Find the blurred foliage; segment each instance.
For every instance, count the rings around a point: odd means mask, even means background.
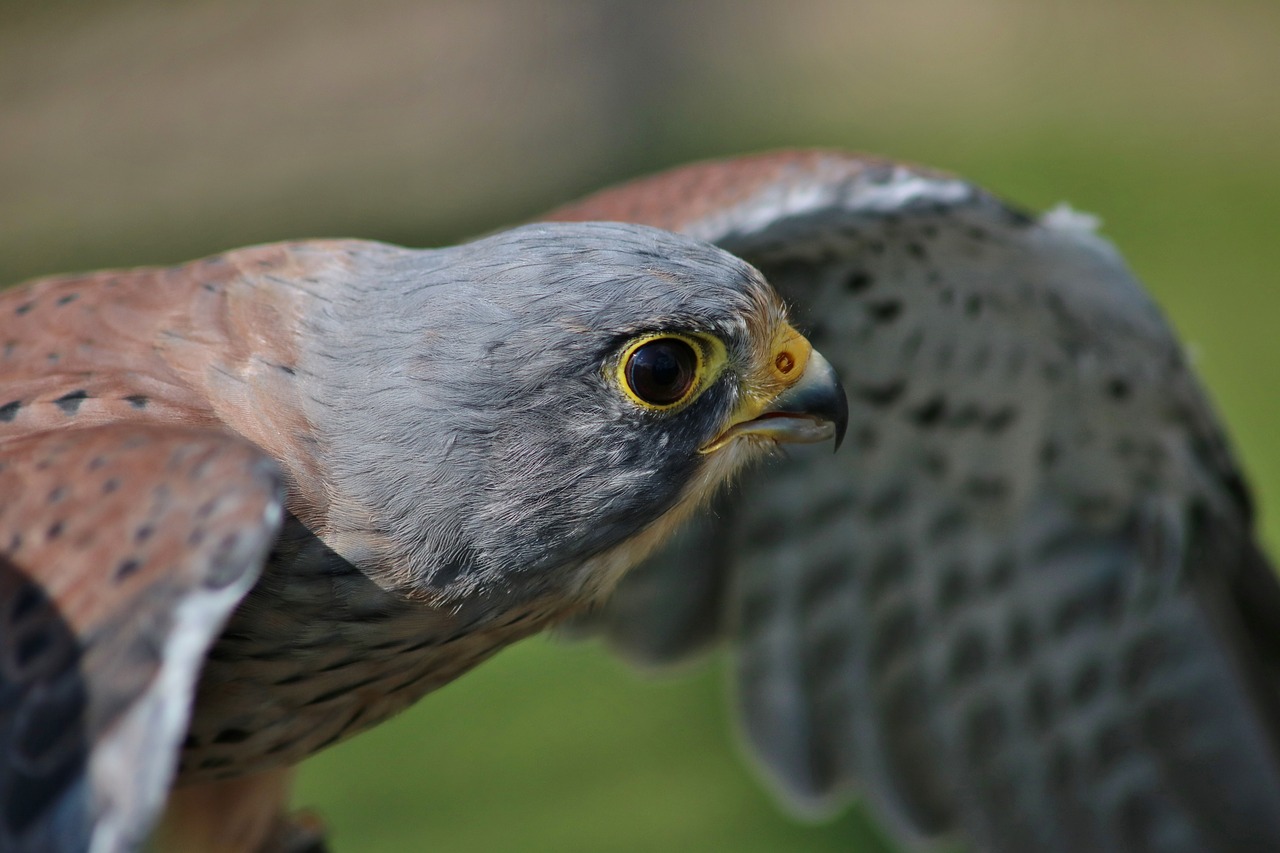
[[[1263,0],[872,2],[575,2],[344,0],[16,2],[0,2],[0,282],[71,269],[172,262],[240,244],[301,236],[350,235],[421,245],[451,241],[519,219],[600,185],[691,159],[781,146],[820,145],[867,150],[951,169],[1033,209],[1066,201],[1095,213],[1181,330],[1228,422],[1260,498],[1268,542],[1280,544],[1280,396],[1274,390],[1280,353],[1271,325],[1280,314],[1280,239],[1280,4]],[[638,681],[600,648],[533,641],[506,653],[392,723],[315,758],[303,772],[299,800],[328,815],[340,850],[888,850],[870,823],[855,813],[815,829],[788,822],[738,759],[717,666],[694,668],[683,681]]]

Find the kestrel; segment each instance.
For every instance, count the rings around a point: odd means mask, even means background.
[[[794,308],[798,323],[839,369],[850,395],[850,446],[836,459],[803,459],[761,471],[708,521],[624,579],[607,608],[582,621],[632,656],[652,662],[681,659],[722,638],[730,644],[742,730],[778,793],[801,812],[826,815],[861,794],[904,846],[924,851],[965,841],[982,851],[1280,851],[1279,587],[1256,541],[1250,495],[1221,428],[1167,322],[1088,218],[1065,209],[1032,216],[951,175],[837,152],[801,151],[695,165],[603,192],[550,217],[647,223],[716,243],[758,266]]]
[[[125,852],[143,845],[168,801],[161,841],[181,850],[300,851],[322,849],[315,827],[286,819],[289,768],[307,755],[379,722],[513,642],[592,605],[738,469],[781,443],[821,441],[844,433],[845,397],[829,365],[791,325],[776,294],[748,264],[705,243],[640,225],[534,224],[453,248],[416,251],[370,242],[307,242],[249,248],[174,268],[101,273],[39,281],[0,297],[0,850]]]

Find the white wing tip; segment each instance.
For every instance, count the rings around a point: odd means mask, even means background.
[[[1049,228],[1086,235],[1096,235],[1102,224],[1101,218],[1095,215],[1076,210],[1063,201],[1042,214],[1041,220],[1043,225]]]

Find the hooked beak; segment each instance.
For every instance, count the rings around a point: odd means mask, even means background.
[[[732,425],[701,451],[705,453],[720,448],[734,438],[749,436],[769,439],[778,443],[815,443],[834,438],[837,451],[847,429],[848,405],[844,390],[832,366],[815,350],[811,350],[801,376],[755,416]]]

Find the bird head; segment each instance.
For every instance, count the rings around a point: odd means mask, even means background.
[[[830,366],[788,322],[782,301],[752,267],[717,248],[659,230],[622,224],[529,225],[447,250],[413,251],[382,247],[357,261],[351,285],[322,311],[325,327],[310,336],[330,353],[316,373],[323,383],[322,441],[339,506],[356,506],[352,523],[378,529],[370,563],[393,567],[385,583],[442,600],[485,594],[510,600],[549,596],[591,598],[603,593],[746,463],[783,443],[840,439],[846,418],[844,393]]]

